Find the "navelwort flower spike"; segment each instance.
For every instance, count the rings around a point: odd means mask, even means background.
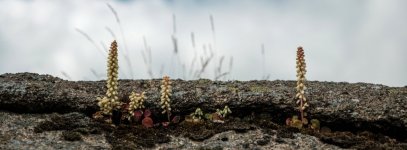
[[[99,106],[103,114],[110,115],[112,114],[112,110],[115,109],[119,109],[121,104],[118,97],[118,67],[119,69],[118,62],[118,52],[117,45],[116,41],[113,41],[110,48],[109,53],[107,65],[107,78],[108,76],[106,88],[107,87],[106,95],[102,98],[97,98],[99,102],[98,101],[98,106]]]
[[[296,89],[297,93],[296,95],[296,99],[298,99],[296,103],[299,105],[299,109],[301,113],[301,120],[304,121],[304,110],[309,106],[306,99],[305,94],[306,85],[305,87],[306,77],[305,79],[306,71],[306,67],[304,51],[302,47],[298,47],[297,50],[296,66],[297,72],[297,85]]]
[[[130,96],[129,95],[130,103],[129,101],[128,111],[131,116],[134,116],[134,111],[138,109],[142,109],[146,107],[144,107],[144,102],[146,98],[145,93],[146,92],[138,93],[132,92]]]
[[[172,90],[170,78],[168,76],[164,76],[162,81],[161,90],[161,100],[160,105],[161,103],[161,108],[163,109],[162,113],[164,114],[167,113],[168,119],[169,120],[170,120],[171,110],[170,103],[170,99]]]

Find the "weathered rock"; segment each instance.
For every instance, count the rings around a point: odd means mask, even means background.
[[[0,111],[0,149],[4,150],[13,149],[28,149],[32,150],[37,149],[82,149],[86,150],[91,149],[111,149],[111,145],[107,142],[103,134],[98,134],[78,135],[78,132],[74,131],[72,132],[61,130],[42,132],[40,133],[34,132],[34,128],[45,121],[51,118],[60,116],[57,114],[19,114],[8,112]],[[83,118],[81,119],[89,120],[89,118]],[[73,140],[74,142],[69,141]]]
[[[157,144],[144,142],[139,144],[140,141],[132,141],[121,140],[122,143],[112,146],[107,137],[103,134],[84,134],[77,131],[62,130],[50,131],[39,133],[33,132],[34,128],[49,118],[62,117],[73,118],[70,116],[79,116],[74,113],[64,115],[54,114],[20,114],[0,111],[0,149],[72,149],[85,150],[118,149],[148,149],[148,147],[154,146],[154,149],[213,149],[217,148],[242,149],[297,149],[300,147],[304,149],[342,149],[336,146],[323,143],[316,138],[308,135],[294,134],[293,138],[279,138],[282,142],[278,144],[276,135],[269,135],[258,130],[252,130],[245,133],[237,133],[233,131],[223,132],[200,142],[197,142],[185,137],[179,136],[172,136],[170,141],[168,140]],[[82,121],[85,121],[89,119],[84,117]],[[134,142],[138,144],[136,145],[130,142]],[[146,147],[140,148],[141,145]],[[114,141],[115,139],[109,139]]]
[[[309,101],[310,107],[307,111],[309,118],[315,118],[320,120],[322,126],[327,126],[333,130],[347,130],[355,132],[362,130],[373,131],[394,137],[402,141],[407,140],[407,87],[389,87],[381,85],[361,83],[352,84],[341,82],[341,83],[312,81],[308,82],[307,97]],[[188,114],[192,112],[198,107],[205,111],[210,112],[227,105],[232,109],[234,115],[241,116],[248,116],[254,113],[270,113],[276,122],[283,123],[285,119],[297,113],[294,99],[295,95],[295,81],[249,81],[245,82],[237,81],[213,81],[201,79],[193,81],[173,80],[172,110],[174,114]],[[26,113],[73,112],[81,112],[89,115],[98,110],[96,97],[105,95],[105,81],[67,81],[47,75],[41,75],[30,73],[19,73],[17,74],[6,74],[0,75],[0,110]],[[119,91],[122,100],[126,101],[131,91],[146,91],[146,108],[159,109],[160,85],[160,79],[152,80],[119,80]]]

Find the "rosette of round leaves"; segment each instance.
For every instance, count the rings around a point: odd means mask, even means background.
[[[106,85],[107,89],[106,94],[103,98],[97,98],[99,102],[98,101],[98,106],[99,106],[102,113],[106,115],[112,115],[112,110],[115,109],[120,109],[121,103],[119,100],[118,95],[118,67],[119,69],[118,62],[118,50],[116,41],[113,41],[110,48],[109,53],[107,65],[107,76]]]
[[[287,118],[286,121],[286,125],[288,125],[288,126],[296,128],[301,129],[307,126],[308,126],[308,128],[319,131],[320,129],[320,124],[319,120],[315,119],[311,119],[310,122],[310,124],[308,124],[308,120],[305,118],[304,117],[305,121],[301,121],[298,117],[299,116],[294,115],[294,116],[291,117],[293,118]]]
[[[150,128],[154,126],[154,122],[152,118],[151,117],[151,111],[148,109],[146,109],[143,114],[144,114],[144,117],[142,121],[142,125],[145,127]],[[139,112],[141,112],[140,110]]]
[[[297,118],[299,117],[295,115],[291,118],[287,118],[286,121],[286,125],[290,126],[295,128],[302,129],[304,124],[303,123],[302,121]]]

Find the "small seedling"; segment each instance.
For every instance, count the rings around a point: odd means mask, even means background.
[[[222,117],[223,118],[225,118],[228,114],[232,113],[232,112],[228,106],[225,106],[223,110],[220,110],[218,109],[217,108],[216,113]]]
[[[295,115],[291,118],[287,118],[286,121],[286,125],[296,128],[301,129],[303,128],[303,124],[301,120],[298,119],[298,116]]]
[[[304,129],[302,128],[306,127],[310,128],[314,130],[319,130],[320,128],[320,122],[316,119],[312,119],[310,122],[310,124],[308,124],[308,121],[305,117],[303,121],[302,121],[298,118],[299,117],[295,115],[291,118],[287,118],[286,121],[286,125],[292,127],[300,129]]]
[[[320,128],[320,124],[319,120],[315,119],[313,119],[311,120],[311,124],[310,128],[315,130],[319,130]]]
[[[194,123],[194,124],[201,123],[203,122],[203,118],[204,114],[202,110],[199,108],[198,108],[194,111],[196,112],[194,112],[189,115],[185,117],[185,121],[187,122]]]
[[[193,119],[197,119],[201,120],[203,115],[203,111],[199,108],[197,108],[194,113],[190,114],[191,115]]]
[[[223,110],[218,109],[213,113],[205,113],[199,108],[196,109],[195,112],[194,112],[189,115],[185,117],[185,121],[187,122],[196,124],[201,123],[205,120],[209,120],[216,123],[224,123],[224,120],[226,116],[232,112],[228,106],[225,106]]]
[[[213,115],[208,113],[207,113],[204,115],[205,119],[209,120],[213,120]]]
[[[217,109],[215,113],[212,113],[211,118],[212,116],[212,121],[216,123],[224,123],[224,119],[226,118],[228,114],[232,113],[232,112],[228,106],[225,106],[223,110]]]

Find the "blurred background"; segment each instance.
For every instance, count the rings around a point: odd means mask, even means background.
[[[204,78],[215,80],[296,80],[296,47],[304,46],[308,80],[358,82],[376,83],[391,86],[407,86],[407,41],[407,1],[401,0],[335,0],[331,1],[317,0],[302,1],[264,0],[211,0],[207,1],[193,0],[188,1],[178,0],[86,0],[0,0],[0,73],[33,72],[43,74],[49,74],[70,80],[101,80],[106,78],[106,56],[111,42],[116,39],[119,44],[120,79],[142,79],[159,78],[164,75],[189,80]]]

